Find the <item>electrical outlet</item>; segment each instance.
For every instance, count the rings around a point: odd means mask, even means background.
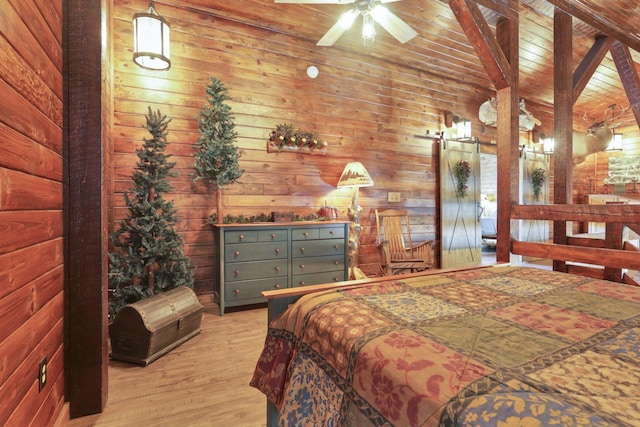
[[[47,380],[47,360],[46,355],[39,364],[38,371],[38,377],[39,391],[43,391],[41,390],[45,387]]]
[[[400,202],[401,200],[401,193],[397,192],[389,192],[388,195],[388,202]]]

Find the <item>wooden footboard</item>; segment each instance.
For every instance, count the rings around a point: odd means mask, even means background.
[[[451,271],[460,271],[484,268],[504,266],[509,264],[493,264],[478,266],[452,269],[430,270],[422,272],[400,274],[391,276],[385,276],[356,280],[346,281],[331,283],[263,291],[262,294],[267,300],[268,312],[268,321],[270,322],[281,313],[292,303],[302,296],[311,293],[315,292],[341,288],[342,289],[355,287],[391,280],[400,280],[411,281],[412,278],[417,278],[430,275],[445,273]]]
[[[310,293],[340,288],[343,289],[364,286],[369,284],[391,280],[402,280],[408,282],[415,280],[428,275],[440,274],[444,272],[457,270],[458,271],[468,270],[482,268],[488,268],[494,266],[503,266],[508,264],[494,264],[464,268],[440,270],[430,270],[422,272],[401,274],[390,276],[386,276],[324,284],[306,286],[265,291],[261,294],[267,299],[268,305],[268,321],[269,323],[285,310],[291,304],[302,296]],[[267,427],[274,427],[278,425],[279,411],[276,405],[267,400]]]

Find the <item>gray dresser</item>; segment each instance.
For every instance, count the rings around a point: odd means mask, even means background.
[[[220,315],[224,314],[225,308],[266,302],[260,292],[267,290],[341,281],[348,279],[348,222],[338,221],[304,222],[237,224],[214,224],[214,252],[215,256],[214,269],[214,297],[220,308]]]

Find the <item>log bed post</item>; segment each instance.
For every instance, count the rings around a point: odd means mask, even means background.
[[[572,153],[573,113],[573,95],[572,48],[572,16],[556,8],[554,18],[554,139],[555,143],[553,172],[554,176],[554,204],[572,204]],[[553,221],[553,243],[565,245],[567,240],[566,221]],[[553,270],[566,272],[566,262],[558,260],[553,260]]]

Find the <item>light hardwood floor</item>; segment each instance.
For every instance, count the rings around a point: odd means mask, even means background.
[[[266,308],[227,312],[221,318],[217,306],[204,297],[200,299],[205,307],[201,333],[145,367],[118,361],[110,361],[108,402],[103,413],[71,420],[69,427],[82,427],[177,426],[258,427],[266,425],[266,398],[257,390],[248,385],[264,342],[267,326],[267,313]]]

